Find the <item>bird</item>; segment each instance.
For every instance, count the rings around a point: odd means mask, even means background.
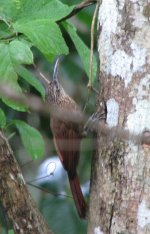
[[[50,126],[52,131],[54,143],[61,162],[63,166],[67,173],[73,197],[79,217],[82,219],[86,219],[87,205],[84,198],[81,188],[79,178],[77,172],[77,168],[79,160],[80,152],[80,147],[81,137],[79,125],[78,121],[74,121],[81,117],[81,110],[73,99],[67,94],[62,86],[58,80],[58,67],[60,59],[59,57],[55,63],[53,75],[53,79],[49,83],[46,88],[46,97],[47,101],[50,105],[50,113],[51,117],[50,120]]]

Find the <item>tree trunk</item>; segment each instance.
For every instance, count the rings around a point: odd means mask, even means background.
[[[98,47],[100,62],[100,91],[98,101],[98,112],[106,111],[106,126],[110,128],[115,127],[124,130],[128,130],[131,135],[130,139],[123,139],[121,135],[116,136],[112,130],[109,135],[105,135],[100,132],[97,135],[97,151],[93,160],[89,212],[88,234],[146,234],[150,233],[150,146],[141,143],[137,144],[133,134],[138,135],[144,134],[150,136],[150,42],[150,2],[147,0],[140,1],[134,0],[102,0],[99,8],[98,19]],[[101,111],[102,105],[106,107]]]
[[[14,157],[13,153],[7,140],[0,131],[0,201],[4,209],[8,219],[9,219],[16,234],[51,234],[53,233],[49,230],[45,221],[37,209],[35,203],[31,197],[27,189],[23,176],[17,163]]]

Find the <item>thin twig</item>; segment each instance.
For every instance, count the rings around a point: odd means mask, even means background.
[[[31,160],[27,162],[19,166],[22,168],[25,167],[34,162],[34,160]]]
[[[49,79],[44,76],[44,75],[39,69],[36,64],[33,64],[33,66],[36,70],[41,78],[47,83],[45,84],[49,84],[51,82],[48,80]]]
[[[58,194],[52,192],[40,186],[33,184],[29,182],[27,182],[28,185],[36,188],[37,189],[38,189],[44,192],[52,195],[56,197],[60,197],[59,196],[73,199],[73,197],[68,195],[58,193]]]
[[[65,20],[70,18],[75,15],[80,11],[85,8],[98,2],[96,1],[98,0],[86,0],[80,3],[73,9],[71,13],[68,14],[68,15],[61,19],[56,22],[59,23]]]
[[[83,112],[85,112],[89,99],[89,96],[91,89],[98,94],[98,92],[92,85],[92,72],[93,58],[94,42],[94,29],[96,17],[98,9],[99,4],[97,2],[93,17],[91,27],[91,39],[90,54],[90,72],[88,86],[87,84],[88,90],[88,95],[85,105],[83,109]]]
[[[68,111],[67,109],[57,108],[53,108],[48,105],[50,104],[43,103],[39,97],[31,95],[24,96],[18,95],[11,89],[13,88],[6,86],[0,86],[0,92],[1,96],[8,98],[21,104],[26,104],[31,110],[49,115],[50,113],[56,117],[56,118],[65,120],[66,121],[71,121],[75,123],[81,124],[85,123],[86,120],[87,122],[87,117],[84,113],[77,114],[69,112]],[[97,132],[98,131],[102,132],[101,133],[101,134],[116,137],[120,139],[121,140],[130,140],[134,142],[136,144],[143,144],[150,145],[150,135],[149,131],[145,132],[142,133],[138,135],[130,133],[129,131],[117,126],[113,128],[111,128],[105,124],[101,124],[99,120],[95,120],[97,121],[93,121],[92,126],[93,131]]]
[[[88,85],[89,94],[92,88],[92,74],[93,62],[93,58],[94,42],[94,29],[96,17],[99,5],[97,2],[93,17],[91,27],[91,42],[90,57],[90,75]]]

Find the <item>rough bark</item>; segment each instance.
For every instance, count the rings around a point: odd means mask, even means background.
[[[11,223],[15,233],[18,234],[48,234],[52,233],[48,228],[46,223],[42,216],[37,209],[35,203],[31,197],[28,191],[20,169],[14,156],[11,148],[7,140],[0,131],[0,200],[3,207],[5,211],[6,215]]]
[[[101,112],[100,107],[105,106],[106,118],[106,123],[108,127],[116,127],[127,130],[132,134],[141,134],[144,132],[150,133],[150,32],[150,2],[145,0],[141,1],[133,0],[102,0],[100,5],[98,17],[98,46],[100,61],[100,81],[101,87],[98,100],[98,111]],[[136,144],[133,138],[126,140],[119,137],[112,137],[112,135],[104,135],[99,132],[97,138],[97,151],[93,160],[90,197],[89,216],[88,234],[143,234],[150,233],[150,147],[145,144]]]

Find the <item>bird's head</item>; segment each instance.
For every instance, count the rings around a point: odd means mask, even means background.
[[[51,104],[55,104],[59,103],[60,100],[64,92],[64,91],[58,80],[58,67],[60,59],[59,57],[56,61],[54,68],[53,76],[53,80],[49,82],[49,83],[46,89],[46,95],[47,101]]]

